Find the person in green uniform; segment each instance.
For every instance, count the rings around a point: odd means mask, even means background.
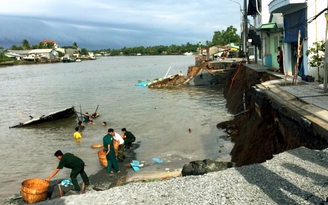
[[[111,128],[108,129],[108,134],[103,137],[103,143],[104,149],[106,153],[106,157],[108,164],[107,169],[107,173],[113,173],[113,171],[111,171],[112,165],[115,173],[120,173],[120,172],[118,164],[115,153],[114,149],[113,140],[114,140],[112,135],[110,134],[114,132],[115,131]]]
[[[125,148],[129,149],[132,145],[132,141],[133,143],[136,139],[136,137],[130,132],[125,129],[127,128],[122,128],[121,130],[123,134],[122,136],[124,140],[124,142]]]
[[[84,169],[85,164],[84,164],[83,160],[76,156],[70,153],[67,153],[63,154],[61,150],[57,150],[54,155],[60,160],[60,161],[57,168],[53,172],[50,176],[46,178],[46,181],[48,181],[53,177],[64,167],[68,168],[72,170],[70,176],[75,191],[79,191],[81,190],[77,180],[78,173],[82,177],[83,181],[87,187],[90,184],[89,179]]]

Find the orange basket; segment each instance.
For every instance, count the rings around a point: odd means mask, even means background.
[[[103,148],[103,144],[93,144],[90,146],[94,149],[99,148]]]
[[[98,156],[100,163],[103,167],[107,168],[108,163],[106,158],[106,154],[104,150],[100,150],[99,152],[98,150]]]
[[[31,178],[33,179],[24,180],[26,181],[22,182],[21,189],[22,199],[29,204],[35,203],[46,200],[48,188],[50,183],[42,179],[36,178]]]

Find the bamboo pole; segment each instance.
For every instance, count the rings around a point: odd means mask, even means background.
[[[82,109],[80,104],[80,109],[81,119],[79,119],[83,122]]]
[[[299,63],[300,53],[302,46],[303,42],[303,40],[301,45],[300,43],[301,32],[299,29],[298,34],[298,38],[297,53],[296,63],[294,69],[294,71],[293,84],[296,85],[298,84],[297,78],[299,71],[298,66],[299,68]]]
[[[171,68],[170,66],[167,72],[164,77],[165,79],[167,76],[167,75],[169,72]]]

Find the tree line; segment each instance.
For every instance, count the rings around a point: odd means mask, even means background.
[[[119,49],[111,49],[93,50],[94,53],[110,53],[111,56],[122,55],[136,55],[139,53],[143,55],[180,55],[186,52],[192,52],[194,53],[199,52],[199,48],[208,48],[217,45],[226,45],[232,43],[239,45],[241,41],[240,36],[236,33],[237,29],[232,26],[228,26],[226,30],[215,31],[213,36],[212,41],[206,41],[205,45],[197,43],[195,44],[188,43],[180,45],[175,45],[175,44],[168,46],[163,45],[146,47],[142,46],[127,48],[126,47]]]
[[[199,42],[194,44],[188,43],[180,45],[175,45],[175,44],[168,46],[162,45],[143,47],[145,46],[138,46],[129,48],[125,47],[118,49],[111,49],[89,50],[95,54],[117,56],[118,55],[130,56],[139,54],[144,55],[180,55],[186,52],[192,52],[194,53],[199,52],[199,48],[208,48],[215,45],[226,45],[231,43],[235,43],[236,45],[240,45],[240,36],[236,33],[237,29],[232,26],[228,26],[226,30],[215,31],[213,36],[212,41],[206,41],[205,46]],[[54,49],[54,44],[51,42],[40,42],[37,44],[31,45],[26,38],[22,40],[21,45],[13,45],[9,48],[12,50],[19,50],[42,49]],[[63,46],[60,48],[69,48],[78,49],[79,47],[75,41],[72,46]],[[85,48],[80,48],[79,51],[81,55],[88,55],[88,50]]]

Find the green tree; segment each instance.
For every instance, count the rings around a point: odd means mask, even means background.
[[[112,49],[110,53],[112,57],[113,56],[116,56],[120,54],[120,51],[116,49]]]
[[[0,62],[10,61],[12,59],[8,57],[7,57],[2,51],[0,54]]]
[[[76,48],[74,49],[78,48],[78,46],[76,42],[73,43],[73,48]]]
[[[35,46],[39,49],[43,49],[45,46],[46,45],[42,42],[40,42]]]
[[[213,44],[211,41],[210,41],[206,41],[206,47],[208,48],[214,45]]]
[[[60,52],[62,51],[57,51],[58,55],[58,57],[62,57],[65,56],[65,53]]]
[[[180,52],[179,46],[172,44],[174,45],[169,46],[167,51],[168,53],[168,54],[172,55],[177,54],[181,53]]]
[[[323,80],[320,75],[320,68],[323,68],[324,64],[325,50],[325,42],[322,40],[318,42],[314,42],[312,46],[306,51],[306,55],[309,56],[309,63],[310,67],[315,68],[316,66],[317,70],[318,78],[318,82],[322,82]]]
[[[232,43],[234,43],[238,45],[240,44],[240,36],[236,33],[237,29],[232,26],[230,26],[224,31],[225,30],[219,31],[215,31],[212,40],[212,44],[215,45],[226,45]]]
[[[133,53],[134,55],[139,54],[137,53],[144,54],[145,52],[145,48],[142,46],[137,46],[139,47],[134,47],[133,51],[134,49]]]
[[[79,54],[84,55],[89,55],[88,50],[86,48],[82,48],[81,51],[81,53]]]
[[[23,39],[22,44],[22,46],[23,50],[27,50],[31,49],[31,46],[29,42],[27,41],[29,40]]]
[[[23,50],[22,46],[12,45],[10,49],[13,50]]]
[[[45,43],[43,47],[46,48],[50,49],[54,49],[55,47],[53,42],[47,42],[46,45]]]

